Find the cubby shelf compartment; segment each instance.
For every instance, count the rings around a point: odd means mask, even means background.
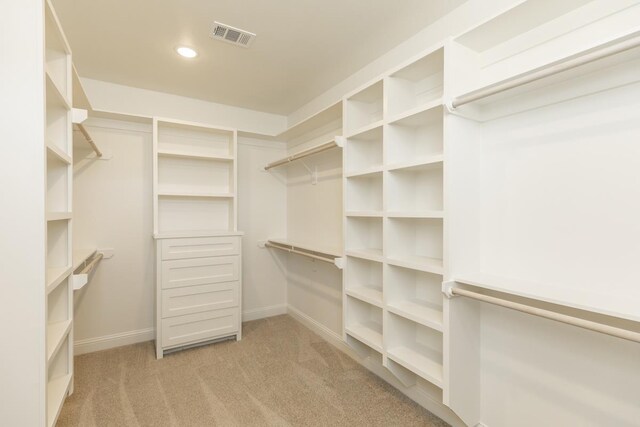
[[[71,104],[67,98],[60,89],[47,70],[46,75],[46,82],[47,104],[51,105],[55,104],[60,106],[67,110],[71,110]]]
[[[378,81],[354,95],[347,98],[345,102],[345,133],[349,135],[359,131],[374,123],[381,121],[383,118],[383,81]]]
[[[367,175],[381,171],[383,164],[383,126],[378,126],[363,133],[347,138],[345,149],[345,163],[344,161],[345,176]]]
[[[443,152],[443,109],[441,105],[389,123],[385,128],[385,144],[386,164],[391,165],[409,163],[432,162],[434,156],[441,156]]]
[[[178,153],[189,154],[189,157],[233,159],[235,155],[234,142],[235,138],[234,131],[230,130],[213,128],[208,126],[177,121],[170,120],[156,119],[158,132],[157,141],[157,153]]]
[[[368,217],[347,217],[346,224],[346,254],[366,259],[381,261],[383,253],[382,248],[382,218]]]
[[[443,211],[434,210],[432,211],[420,211],[416,212],[412,211],[399,211],[387,212],[386,216],[390,218],[410,218],[421,219],[443,219],[444,215]]]
[[[386,232],[386,256],[389,263],[438,274],[442,273],[443,245],[443,221],[439,219],[407,218],[388,218]]]
[[[439,331],[443,330],[443,299],[441,289],[442,279],[441,275],[423,272],[392,265],[388,265],[385,271],[385,281],[388,285],[385,297],[386,306],[389,311],[423,325]]]
[[[383,279],[383,263],[351,257],[347,257],[345,268],[344,280],[345,292],[346,294],[379,307],[383,305],[382,287]]]
[[[161,234],[173,232],[183,232],[195,230],[207,230],[212,231],[233,230],[235,222],[234,201],[233,195],[227,194],[205,194],[165,193],[159,195],[157,203],[157,234]]]
[[[440,101],[443,95],[444,53],[443,47],[393,73],[385,81],[385,89],[387,104],[387,115],[391,117],[413,109],[419,108],[423,105]]]
[[[361,176],[346,178],[345,195],[345,208],[347,212],[381,212],[383,208],[383,173],[378,173]]]
[[[387,210],[401,212],[420,212],[443,211],[443,168],[433,165],[426,165],[421,167],[397,169],[390,171],[386,177],[386,182]]]
[[[395,333],[386,335],[385,340],[387,357],[408,369],[424,379],[441,388],[443,387],[443,361],[442,350],[443,346],[442,333],[391,313],[387,313],[388,321],[385,327],[389,327]]]
[[[67,320],[58,322],[47,324],[47,360],[49,364],[60,349],[64,342],[71,328],[72,324],[72,320]]]
[[[368,346],[381,353],[383,352],[382,331],[382,311],[380,308],[363,301],[347,296],[347,303],[346,312],[347,318],[345,324],[345,332]]]

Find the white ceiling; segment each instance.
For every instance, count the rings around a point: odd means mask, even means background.
[[[52,0],[73,51],[74,61],[80,76],[279,114],[288,114],[320,94],[465,1],[461,0]],[[257,37],[252,46],[246,49],[210,39],[208,35],[214,20],[256,33]],[[189,60],[179,57],[173,49],[179,45],[193,46],[199,53],[199,57]]]

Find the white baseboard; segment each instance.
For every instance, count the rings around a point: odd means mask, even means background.
[[[148,328],[139,330],[131,331],[99,337],[80,340],[76,340],[74,343],[74,354],[79,355],[108,349],[141,342],[150,341],[155,339],[155,328]]]
[[[377,362],[370,358],[362,359],[344,342],[339,334],[333,331],[292,306],[288,306],[287,311],[291,316],[336,347],[348,355],[356,361],[379,377],[393,386],[412,400],[453,426],[458,427],[464,427],[464,423],[453,413],[453,411],[441,402],[435,400],[423,390],[418,387],[413,387],[409,388],[405,387],[385,368]]]
[[[285,314],[287,313],[287,304],[281,304],[277,305],[248,310],[243,311],[242,318],[243,321],[250,321]]]

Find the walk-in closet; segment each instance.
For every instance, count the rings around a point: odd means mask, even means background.
[[[639,427],[640,416],[640,0],[327,0],[287,1],[3,0],[0,16],[0,151],[5,162],[0,171],[0,320],[3,344],[0,366],[0,425],[17,427],[180,426],[222,426]]]

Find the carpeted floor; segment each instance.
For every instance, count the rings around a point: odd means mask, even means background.
[[[154,358],[153,342],[148,342],[75,357],[75,392],[66,400],[57,426],[332,426],[448,426],[443,421],[422,408],[289,316],[284,315],[245,323],[242,342],[228,341],[171,354],[159,361]]]

